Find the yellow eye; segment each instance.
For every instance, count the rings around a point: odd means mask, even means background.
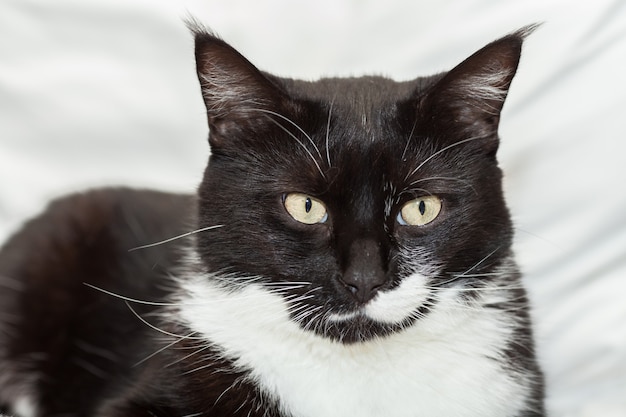
[[[284,201],[284,205],[288,213],[298,222],[307,224],[325,223],[328,217],[326,206],[319,200],[306,194],[296,193],[291,193],[286,195]]]
[[[423,226],[433,221],[439,214],[441,210],[442,204],[441,200],[435,196],[425,196],[410,201],[403,206],[397,218],[398,223],[402,225]]]

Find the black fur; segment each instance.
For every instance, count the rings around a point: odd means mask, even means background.
[[[380,76],[307,82],[280,78],[261,72],[221,39],[199,30],[196,34],[196,63],[207,109],[212,153],[196,197],[125,189],[97,190],[55,201],[43,214],[25,225],[0,251],[0,365],[7,370],[0,378],[0,400],[10,404],[13,396],[27,394],[36,397],[42,416],[282,416],[279,405],[264,396],[256,385],[206,341],[185,338],[172,348],[173,335],[188,335],[192,330],[161,312],[178,285],[168,277],[190,269],[183,255],[194,244],[204,270],[229,274],[236,286],[252,277],[276,284],[287,281],[310,282],[309,286],[291,290],[302,295],[316,287],[315,296],[303,302],[331,313],[350,313],[381,291],[398,286],[406,273],[401,246],[420,247],[444,267],[432,286],[450,286],[451,277],[472,270],[472,275],[491,272],[511,258],[512,226],[503,196],[500,170],[496,161],[499,115],[517,66],[526,29],[489,44],[448,73],[398,83]],[[507,370],[534,375],[536,382],[527,416],[543,416],[543,383],[535,358],[525,292],[519,288],[510,304],[485,306],[518,316],[518,338],[504,354]],[[350,345],[385,336],[413,323],[415,317],[397,325],[381,324],[361,316],[344,324],[306,327],[325,337]],[[443,198],[442,212],[432,225],[422,228],[398,226],[396,218],[403,204],[426,193]],[[326,202],[329,218],[325,224],[304,225],[292,219],[283,206],[286,193],[303,192]],[[183,239],[138,250],[134,248],[194,230],[220,225],[190,241]],[[469,290],[463,297],[475,297],[485,281],[470,276],[459,278]],[[201,347],[205,367],[198,371],[196,360],[187,357]],[[153,304],[122,300],[95,288]],[[433,299],[419,312],[426,316],[437,301]],[[519,274],[511,273],[511,283],[519,283]]]

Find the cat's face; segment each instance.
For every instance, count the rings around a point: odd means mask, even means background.
[[[208,35],[198,35],[196,51],[198,70],[208,111],[212,154],[200,191],[200,227],[223,225],[198,237],[199,254],[208,271],[217,274],[234,289],[253,282],[286,299],[292,318],[300,327],[333,339],[349,343],[386,335],[407,326],[429,314],[442,300],[441,289],[464,288],[456,302],[472,297],[472,288],[480,288],[510,254],[511,226],[501,189],[501,174],[496,161],[498,117],[517,66],[523,33],[517,33],[487,46],[447,74],[400,83],[379,77],[348,79],[327,79],[312,83],[281,79],[260,72],[223,42]]]

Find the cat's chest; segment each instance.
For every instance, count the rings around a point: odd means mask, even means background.
[[[474,313],[451,315],[445,309],[432,313],[424,323],[383,339],[352,345],[335,343],[303,331],[288,318],[280,298],[254,286],[238,293],[226,294],[219,289],[201,284],[189,284],[188,288],[190,296],[180,315],[194,330],[221,348],[222,354],[233,362],[237,368],[248,371],[251,379],[269,399],[278,404],[285,414],[295,417],[398,416],[506,416],[519,409],[526,395],[525,389],[505,372],[498,352],[506,343],[508,333],[498,317]]]
[[[422,348],[414,345],[385,347],[380,345],[367,352],[359,349],[355,352],[315,352],[315,346],[300,349],[286,346],[282,349],[275,346],[272,352],[265,352],[263,357],[252,355],[243,355],[240,360],[248,368],[260,387],[295,417],[334,416],[340,417],[351,416],[369,417],[380,416],[505,416],[509,405],[505,401],[515,402],[516,389],[493,360],[463,350],[464,346],[457,346],[458,350],[450,352],[449,346],[433,343]],[[524,397],[518,394],[519,401]]]

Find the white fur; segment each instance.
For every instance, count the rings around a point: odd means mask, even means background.
[[[458,87],[458,89],[467,93],[468,97],[472,97],[472,103],[480,108],[488,114],[498,115],[500,111],[500,106],[494,106],[493,102],[503,103],[508,93],[508,81],[511,76],[511,68],[505,67],[492,69],[492,72],[470,76],[459,80],[455,83]]]
[[[37,411],[37,406],[35,402],[31,398],[26,396],[23,396],[16,399],[14,403],[12,411],[16,416],[25,417],[34,417],[40,415]]]
[[[32,371],[25,361],[18,361],[14,359],[7,359],[0,345],[0,403],[4,403],[10,407],[10,412],[17,417],[36,417],[40,416],[36,392],[36,382],[39,376],[36,372]]]
[[[388,337],[351,345],[344,345],[303,330],[289,318],[287,305],[281,297],[253,283],[235,291],[224,289],[207,275],[187,278],[183,285],[186,292],[180,312],[180,319],[194,330],[221,348],[224,356],[234,361],[237,367],[249,371],[266,395],[276,400],[285,411],[296,417],[451,416],[508,417],[521,409],[529,388],[523,379],[514,381],[500,367],[495,359],[511,335],[511,323],[506,315],[493,310],[465,308],[459,305],[456,296],[458,290],[448,289],[440,294],[438,303],[431,313],[411,327]],[[379,296],[365,308],[366,314],[384,321],[396,322],[409,311],[409,297],[417,295],[415,302],[420,303],[426,291],[419,276],[414,276],[407,283]],[[484,297],[496,296],[497,291],[487,291]],[[336,316],[335,320],[350,319]],[[393,313],[385,313],[385,306]]]
[[[402,280],[398,287],[386,292],[381,292],[369,303],[364,307],[364,313],[370,318],[381,323],[397,324],[402,322],[414,312],[421,305],[427,300],[429,293],[426,287],[427,280],[422,274],[414,274]]]

